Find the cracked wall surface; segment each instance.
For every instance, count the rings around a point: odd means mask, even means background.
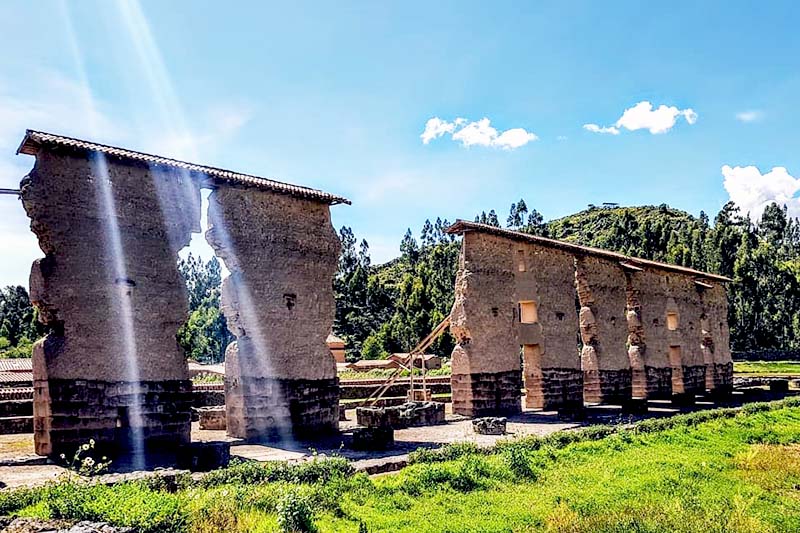
[[[332,326],[335,310],[332,281],[337,266],[340,242],[331,224],[329,205],[261,190],[226,187],[214,190],[209,197],[209,228],[206,238],[232,274],[223,283],[222,307],[230,329],[238,338],[226,351],[226,401],[228,434],[239,438],[272,440],[335,431],[338,427],[338,382],[335,363],[326,342]]]
[[[22,183],[22,201],[45,257],[35,262],[30,276],[31,300],[53,332],[34,346],[34,412],[36,453],[47,455],[69,451],[91,439],[125,448],[132,424],[139,425],[146,445],[177,445],[189,441],[191,384],[184,355],[176,340],[177,330],[186,319],[188,307],[185,285],[176,267],[178,248],[189,244],[191,231],[199,231],[199,189],[180,173],[166,170],[152,171],[146,164],[124,161],[94,153],[55,148],[39,150],[34,167]],[[134,421],[131,412],[141,413]],[[129,364],[132,355],[138,364]]]

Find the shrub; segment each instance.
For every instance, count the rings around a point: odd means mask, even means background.
[[[200,485],[206,487],[212,487],[224,484],[256,484],[281,481],[296,483],[306,483],[327,482],[337,477],[345,477],[352,476],[355,470],[348,460],[342,457],[320,458],[315,456],[312,460],[298,463],[278,462],[259,463],[254,461],[234,462],[227,468],[214,471],[208,474],[200,481]]]
[[[308,498],[296,490],[291,490],[284,494],[284,495],[278,503],[276,511],[277,513],[279,526],[284,533],[315,533],[318,531],[313,519],[313,513]]]

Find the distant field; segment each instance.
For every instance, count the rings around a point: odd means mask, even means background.
[[[800,402],[791,400],[769,404],[750,404],[739,411],[733,409],[701,412],[664,419],[651,419],[628,429],[596,426],[577,431],[515,439],[488,451],[466,444],[452,445],[440,451],[422,451],[412,454],[413,464],[396,474],[374,478],[353,473],[346,461],[340,458],[293,464],[242,463],[211,474],[203,480],[177,479],[175,488],[155,481],[127,482],[112,486],[63,482],[28,491],[0,492],[0,513],[36,517],[102,520],[134,528],[138,533],[265,533],[269,532],[404,533],[491,533],[534,532],[609,533],[640,532],[719,533],[800,532]]]
[[[734,362],[734,372],[741,374],[793,374],[800,375],[800,362],[796,361],[779,361],[771,362],[756,361],[752,362]]]

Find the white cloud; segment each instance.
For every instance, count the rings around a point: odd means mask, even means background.
[[[731,200],[739,206],[743,213],[750,213],[752,220],[759,220],[766,206],[774,202],[781,206],[786,205],[789,215],[793,217],[800,216],[800,199],[794,196],[800,189],[800,179],[791,176],[785,167],[775,167],[763,175],[756,166],[732,167],[725,165],[721,170],[724,177],[724,186]]]
[[[680,109],[674,106],[661,105],[656,109],[649,101],[642,101],[625,110],[622,115],[613,126],[604,127],[590,123],[582,127],[588,131],[596,133],[605,133],[617,135],[622,128],[631,131],[646,129],[652,134],[660,134],[665,133],[672,129],[679,118],[683,117],[688,124],[692,125],[697,121],[698,115],[692,108]]]
[[[749,123],[758,121],[762,119],[764,115],[763,111],[757,110],[749,110],[736,113],[735,117],[739,122]]]
[[[569,138],[566,136],[560,135],[555,139],[558,141],[565,141]]]
[[[618,128],[613,126],[607,127],[602,127],[596,124],[590,123],[588,124],[584,124],[583,127],[586,130],[595,133],[602,133],[616,135],[620,133]]]
[[[458,118],[451,122],[446,121],[435,116],[427,121],[423,132],[420,136],[424,144],[428,144],[431,140],[450,134],[453,140],[461,143],[465,148],[473,145],[499,148],[507,150],[518,148],[538,139],[537,135],[522,128],[513,128],[500,132],[491,125],[490,119],[484,118],[478,121],[468,122],[463,118]]]

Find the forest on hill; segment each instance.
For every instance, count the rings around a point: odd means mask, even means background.
[[[800,220],[788,216],[785,208],[772,203],[758,220],[752,220],[732,203],[726,204],[712,220],[702,211],[698,217],[665,205],[636,207],[590,207],[582,212],[548,222],[522,200],[511,205],[507,216],[501,218],[494,210],[480,213],[474,220],[484,223],[685,266],[728,276],[734,280],[728,288],[731,347],[736,351],[800,349]],[[437,217],[436,222],[426,221],[417,235],[408,229],[400,244],[400,256],[386,264],[372,265],[368,242],[357,237],[348,226],[341,228],[342,253],[334,282],[336,309],[334,332],[347,342],[348,358],[380,358],[412,348],[450,312],[460,243],[457,238],[444,232],[450,223]],[[203,362],[220,362],[224,357],[225,347],[233,338],[219,309],[221,269],[216,257],[207,262],[191,255],[179,261],[179,268],[186,280],[191,314],[178,336],[189,358]],[[0,291],[0,357],[29,357],[32,342],[44,333],[23,287],[7,287]],[[448,356],[453,347],[453,338],[445,333],[432,345],[431,352]]]

